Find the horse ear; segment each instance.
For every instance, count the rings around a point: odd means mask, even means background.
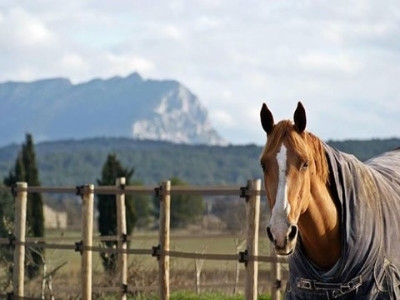
[[[306,127],[307,120],[306,119],[306,113],[304,108],[301,102],[299,101],[296,109],[294,115],[294,120],[295,126],[298,132],[300,133],[304,131]]]
[[[271,112],[267,107],[265,103],[263,103],[262,108],[260,112],[261,123],[264,130],[268,135],[272,130],[274,126],[274,121],[273,116]]]

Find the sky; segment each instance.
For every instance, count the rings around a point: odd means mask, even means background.
[[[167,1],[105,0],[71,0],[65,1],[43,0],[8,1],[0,0],[0,81],[27,81],[55,77],[66,77],[76,84],[95,78],[108,78],[114,76],[125,76],[136,71],[146,79],[173,79],[179,81],[194,93],[208,110],[211,124],[227,140],[234,144],[265,143],[265,134],[260,126],[259,113],[263,101],[270,107],[276,121],[292,118],[298,101],[302,101],[307,113],[307,130],[325,140],[362,139],[400,137],[400,0],[335,1],[319,0],[267,0],[263,1],[211,0],[171,0]]]

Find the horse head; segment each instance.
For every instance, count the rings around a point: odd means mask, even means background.
[[[275,125],[273,115],[264,103],[260,112],[262,126],[267,135],[267,142],[261,155],[260,160],[264,175],[265,188],[267,197],[271,211],[271,217],[267,229],[267,233],[269,238],[274,244],[277,253],[281,255],[288,255],[292,253],[295,247],[298,234],[298,221],[300,216],[307,210],[309,202],[311,190],[310,185],[312,174],[316,172],[316,167],[312,155],[313,151],[310,149],[305,132],[306,122],[306,113],[303,105],[299,102],[294,114],[294,123],[288,120],[282,120]]]

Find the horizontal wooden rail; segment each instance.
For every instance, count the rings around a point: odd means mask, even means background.
[[[206,186],[202,187],[196,186],[176,186],[171,186],[170,195],[183,195],[224,196],[241,196],[241,186]],[[127,195],[155,195],[155,189],[160,188],[157,186],[124,186],[123,188],[114,186],[95,186],[93,190],[93,194],[100,195],[114,195],[123,193]],[[0,187],[0,191],[14,193],[18,192],[39,193],[74,194],[85,192],[86,187],[82,186],[72,187],[54,187],[28,186],[27,188],[11,187],[6,187]],[[265,191],[261,190],[260,195],[265,196]]]
[[[49,249],[68,250],[75,250],[75,245],[59,244],[51,244],[40,242],[41,243],[29,242],[25,242],[23,243],[17,242],[14,244],[18,245],[20,244],[25,246],[27,247],[36,248]]]
[[[177,234],[171,233],[171,240],[182,240],[198,238],[201,239],[215,239],[228,238],[232,237],[232,234],[227,233],[209,234],[199,235]],[[37,242],[35,243],[44,242],[57,241],[59,242],[76,241],[82,238],[78,235],[74,236],[64,236],[42,237],[26,237],[26,242]],[[146,240],[157,240],[158,236],[144,235],[142,236],[138,235],[133,236],[128,236],[126,240],[129,242],[131,241]],[[121,238],[115,235],[108,236],[94,236],[93,239],[95,241],[99,241],[103,242],[108,241],[117,241]],[[9,238],[0,238],[0,245],[9,243]]]
[[[77,241],[82,238],[79,236],[56,236],[52,237],[26,237],[26,242],[35,243],[48,243],[53,241],[62,242]],[[198,238],[203,239],[207,238],[208,239],[215,239],[228,238],[232,236],[229,234],[212,234],[208,235],[176,235],[178,236],[171,235],[171,240],[184,240]],[[120,238],[116,236],[97,236],[92,239],[95,241],[99,241],[103,242],[110,241],[118,241]],[[156,240],[158,236],[143,236],[129,237],[125,240],[129,242],[131,241],[146,240]],[[0,238],[0,245],[8,245],[10,242],[10,238]]]
[[[71,250],[79,252],[81,250],[85,251],[89,250],[94,252],[113,253],[122,253],[140,255],[150,255],[154,256],[163,255],[176,258],[191,259],[217,260],[232,261],[237,261],[241,258],[239,254],[226,254],[204,253],[199,253],[176,251],[160,251],[154,252],[154,249],[126,249],[110,248],[95,246],[88,247],[82,246],[78,249],[77,249],[75,244],[55,244],[43,242],[22,242],[15,241],[14,245],[23,245],[27,247],[48,249]],[[282,263],[287,263],[287,258],[283,257],[261,256],[251,256],[250,255],[246,256],[246,261],[256,261],[260,262],[273,263],[277,262]],[[7,244],[8,246],[8,239]]]

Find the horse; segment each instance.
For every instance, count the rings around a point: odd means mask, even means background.
[[[313,134],[305,130],[307,122],[306,113],[303,104],[299,101],[292,120],[283,120],[275,124],[273,115],[264,102],[260,111],[261,124],[267,136],[260,158],[267,200],[271,210],[271,216],[267,228],[267,235],[278,255],[288,256],[289,276],[285,293],[285,299],[400,299],[400,150],[392,150],[363,163],[354,156],[334,149]]]

